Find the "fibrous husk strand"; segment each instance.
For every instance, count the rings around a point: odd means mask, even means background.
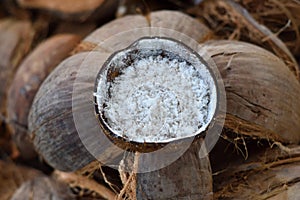
[[[247,10],[259,23],[263,24],[267,27],[283,41],[295,56],[299,56],[300,50],[300,11],[300,6],[299,2],[295,1],[285,0],[275,0],[257,1],[239,0],[238,2],[247,9]]]
[[[211,1],[206,1],[201,4],[202,9],[198,8],[194,8],[191,10],[189,12],[198,16],[204,20],[212,29],[217,36],[222,39],[239,40],[253,43],[261,46],[271,51],[285,62],[285,63],[295,75],[299,81],[299,77],[300,79],[299,67],[294,57],[283,41],[273,32],[261,22],[260,17],[257,22],[256,19],[243,7],[239,4],[231,0],[215,0]],[[271,0],[269,1],[263,1],[266,2],[278,2],[275,0]],[[258,8],[255,7],[256,11],[259,12]],[[277,6],[274,3],[273,6]],[[262,14],[266,13],[262,11]],[[264,19],[269,17],[264,17]]]
[[[116,195],[115,193],[106,187],[98,183],[94,180],[90,178],[74,173],[67,173],[59,171],[55,171],[54,173],[54,177],[58,180],[68,184],[70,188],[74,188],[74,190],[80,188],[80,191],[76,191],[78,196],[88,196],[101,197],[105,199],[115,199]],[[85,189],[89,191],[90,195],[84,193]]]

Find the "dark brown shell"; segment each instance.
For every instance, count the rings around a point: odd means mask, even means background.
[[[249,136],[296,144],[300,142],[300,85],[296,78],[286,65],[277,57],[271,53],[259,47],[247,43],[234,41],[210,41],[202,45],[202,51],[207,53],[217,65],[223,79],[227,97],[227,113],[225,126],[235,132],[244,134]]]
[[[49,74],[61,61],[67,57],[74,47],[78,44],[80,40],[78,36],[69,34],[63,35],[56,35],[42,43],[25,59],[16,72],[8,93],[7,112],[10,130],[23,158],[27,159],[32,158],[36,155],[29,137],[27,133],[28,115],[34,97],[38,89],[43,81]]]

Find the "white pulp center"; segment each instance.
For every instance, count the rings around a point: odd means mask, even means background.
[[[165,142],[194,135],[197,132],[205,130],[211,120],[214,113],[216,100],[215,89],[211,87],[213,81],[212,77],[206,78],[210,74],[204,65],[199,67],[195,67],[188,63],[177,59],[170,59],[159,56],[150,56],[146,58],[134,60],[130,65],[120,71],[122,72],[110,82],[106,80],[105,75],[102,75],[98,87],[98,91],[102,95],[96,94],[99,108],[102,112],[106,122],[114,133],[131,141],[140,142]]]

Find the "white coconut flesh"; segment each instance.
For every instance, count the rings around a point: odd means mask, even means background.
[[[106,64],[98,76],[95,94],[97,107],[106,124],[113,133],[118,136],[123,137],[130,141],[145,143],[163,143],[194,136],[206,130],[214,116],[217,105],[217,91],[214,78],[209,70],[196,53],[180,43],[172,40],[160,38],[149,38],[139,40],[134,44],[128,48],[112,56]],[[112,70],[117,75],[112,76]]]

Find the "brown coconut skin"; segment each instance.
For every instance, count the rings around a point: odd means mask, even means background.
[[[84,54],[76,54],[63,62],[48,76],[41,86],[34,100],[29,116],[29,133],[33,139],[34,145],[38,153],[53,167],[62,171],[72,171],[80,169],[95,159],[87,152],[87,151],[81,142],[76,129],[72,113],[72,100],[73,84],[78,70],[83,60],[90,51],[97,47],[97,50],[105,52],[105,49],[113,47],[114,43],[107,44],[108,46],[96,46],[109,37],[122,31],[130,30],[135,27],[148,27],[147,19],[142,16],[136,15],[134,16],[129,16],[115,20],[105,25],[89,35],[80,46],[77,52],[84,51],[88,52]],[[165,11],[161,11],[151,14],[151,25],[167,28],[174,29],[200,41],[204,40],[212,33],[203,24],[192,18],[179,12]],[[82,95],[86,96],[92,94],[93,91],[83,91]],[[190,29],[187,25],[191,26],[196,24],[197,29]],[[128,39],[123,37],[123,42],[127,42],[131,38],[131,34]],[[95,79],[89,83],[92,88],[94,87]],[[177,21],[176,25],[170,21]]]
[[[0,199],[3,200],[10,200],[16,190],[25,182],[34,178],[44,176],[43,173],[37,170],[30,168],[22,166],[19,166],[15,164],[10,162],[6,162],[1,160],[0,163]]]
[[[75,21],[85,21],[92,16],[96,19],[101,20],[105,20],[109,17],[112,17],[118,5],[118,1],[102,0],[91,0],[87,1],[75,0],[67,0],[63,2],[56,0],[51,1],[37,0],[17,0],[18,5],[23,8],[37,9],[41,11],[47,12],[56,17],[62,18],[66,20]]]
[[[235,132],[254,137],[296,144],[300,143],[300,85],[296,78],[286,65],[277,57],[271,53],[261,48],[248,43],[233,41],[210,41],[202,45],[202,51],[205,51],[213,60],[217,66],[223,79],[227,98],[227,114],[225,122],[225,126]]]
[[[27,132],[28,125],[28,115],[34,97],[38,89],[43,81],[58,64],[69,55],[72,50],[80,41],[80,36],[69,34],[62,34],[60,35],[53,36],[42,43],[32,51],[30,55],[27,56],[18,69],[9,90],[8,95],[7,112],[10,130],[13,136],[15,142],[20,151],[21,156],[25,159],[33,159],[36,155],[31,141]]]
[[[7,95],[8,89],[12,81],[13,77],[20,62],[21,62],[25,55],[27,55],[31,48],[35,33],[34,29],[29,21],[23,21],[11,19],[4,19],[0,21],[0,61],[1,59],[0,68],[0,72],[1,70],[0,77],[1,82],[0,89],[0,114],[3,118],[0,118],[0,123],[6,115],[6,110],[5,108],[7,100]]]
[[[41,86],[35,97],[30,111],[28,120],[29,124],[29,133],[33,140],[34,146],[38,153],[53,167],[62,171],[73,171],[83,167],[95,159],[90,155],[81,142],[74,123],[72,111],[72,100],[73,84],[75,80],[77,71],[81,63],[87,55],[85,54],[78,54],[78,55],[70,57],[59,65],[46,79]]]
[[[12,200],[49,200],[55,199],[56,200],[73,200],[77,199],[74,194],[73,195],[71,191],[67,184],[54,179],[49,177],[38,177],[26,182],[21,185],[19,189],[15,192],[11,199]]]
[[[276,200],[285,199],[289,200],[300,199],[299,191],[300,185],[299,181],[300,159],[300,146],[282,147],[274,145],[273,148],[256,148],[251,150],[252,152],[247,160],[246,160],[240,156],[233,159],[231,158],[232,154],[230,153],[224,153],[223,156],[228,162],[224,163],[220,163],[219,168],[214,177],[214,199],[265,199]]]
[[[124,38],[123,41],[114,41],[116,44],[112,43],[108,44],[109,43],[98,45],[106,39],[112,36],[121,32],[125,32],[130,30],[135,29],[147,27],[159,27],[174,30],[184,34],[192,38],[200,43],[205,41],[212,37],[212,32],[208,28],[198,21],[180,12],[172,11],[158,11],[150,14],[149,18],[139,15],[129,15],[119,19],[113,21],[107,24],[96,30],[84,39],[82,43],[79,46],[77,51],[90,51],[95,48],[98,50],[103,50],[111,48],[115,45],[118,43],[123,42],[127,44],[130,38]]]
[[[129,181],[129,185],[124,196],[128,199],[151,199],[155,200],[172,199],[189,199],[193,200],[206,199],[212,199],[213,195],[212,190],[212,175],[210,163],[208,156],[201,158],[199,156],[199,152],[204,140],[199,139],[193,142],[189,148],[178,160],[163,168],[155,171],[135,174],[128,180],[123,180],[125,186]],[[124,171],[120,171],[121,177],[130,177]]]

